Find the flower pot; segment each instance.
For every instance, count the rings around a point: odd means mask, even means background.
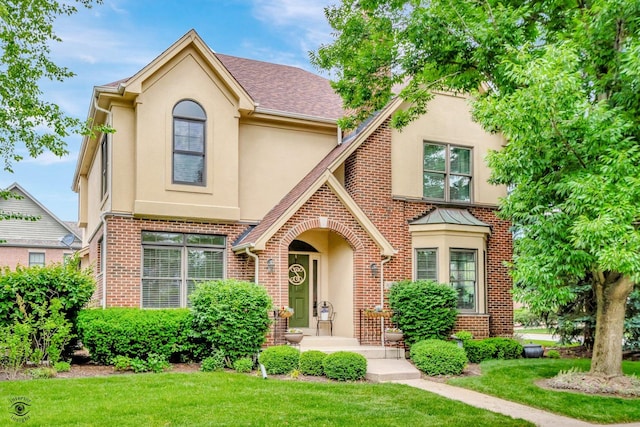
[[[385,332],[385,341],[390,342],[395,342],[399,341],[403,339],[403,333],[401,332]]]
[[[523,346],[523,354],[524,358],[539,358],[543,356],[544,351],[542,346],[538,344],[526,344],[524,345]]]
[[[303,338],[303,333],[285,333],[284,336],[285,340],[290,343],[295,344],[296,344],[300,343]]]

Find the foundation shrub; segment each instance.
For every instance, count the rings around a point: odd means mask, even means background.
[[[267,374],[277,375],[280,374],[287,374],[299,368],[300,351],[293,347],[285,345],[267,347],[259,356],[259,362],[264,365]]]
[[[394,323],[403,331],[405,342],[411,345],[416,342],[427,339],[446,339],[450,334],[454,326],[457,315],[457,293],[450,285],[440,284],[430,281],[412,281],[406,280],[397,283],[391,287],[389,294],[389,304],[394,313],[393,318]]]
[[[115,356],[126,356],[130,358],[136,358],[147,359],[149,354],[156,354],[167,360],[178,360],[185,347],[189,346],[189,338],[190,312],[186,309],[173,309],[145,310],[134,308],[109,308],[107,309],[89,309],[81,311],[78,317],[78,329],[81,341],[88,350],[92,359],[97,363],[108,364]]]
[[[236,360],[233,363],[233,368],[237,371],[235,372],[244,373],[248,373],[252,371],[254,363],[253,358],[248,357],[244,357]]]
[[[237,359],[254,355],[259,352],[270,326],[269,312],[272,306],[272,302],[265,288],[253,283],[227,279],[199,284],[191,296],[193,339],[202,339],[209,347],[224,351],[229,366]]]
[[[323,363],[323,369],[327,378],[342,381],[353,381],[362,379],[366,376],[367,362],[365,357],[357,353],[345,351],[339,351],[325,356]]]
[[[300,370],[303,375],[320,376],[324,376],[323,362],[327,355],[326,353],[316,350],[311,350],[303,352],[300,356]]]
[[[467,356],[464,349],[459,347],[455,343],[433,339],[426,339],[413,344],[410,350],[410,355],[411,359],[417,368],[428,375],[458,375],[462,372],[468,361]]]
[[[77,263],[72,260],[65,263],[56,263],[43,267],[39,266],[27,267],[19,266],[13,271],[6,267],[0,271],[0,325],[6,326],[22,319],[24,315],[16,302],[19,295],[22,299],[28,315],[37,316],[37,308],[45,306],[54,298],[60,301],[60,312],[64,318],[73,324],[79,311],[88,303],[95,289],[95,283],[90,269],[78,270]]]
[[[220,350],[214,350],[211,355],[207,357],[202,360],[200,370],[204,372],[211,372],[216,371],[223,370],[225,365],[225,357],[224,353]]]
[[[523,347],[518,341],[508,338],[496,337],[493,338],[488,338],[483,340],[484,342],[488,342],[492,344],[496,347],[496,351],[491,358],[498,359],[516,359],[522,357]]]
[[[472,363],[477,363],[494,358],[494,355],[497,354],[497,350],[496,346],[492,343],[485,340],[472,340],[464,342],[464,351],[465,351],[469,361]]]

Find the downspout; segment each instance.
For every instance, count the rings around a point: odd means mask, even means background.
[[[105,215],[106,217],[107,212],[102,212],[101,219],[103,227],[103,244],[101,250],[101,267],[104,266],[102,273],[102,308],[106,310],[106,306],[107,262],[107,225]],[[96,96],[94,99],[94,108],[97,110],[105,113],[107,117],[107,124],[110,128],[112,125],[112,113],[108,110],[99,107]],[[109,169],[107,185],[107,193],[109,193],[111,187],[110,182],[112,174],[111,174]],[[111,144],[107,144],[109,152],[108,155],[108,166],[111,167]]]
[[[337,128],[337,145],[341,145],[343,142],[343,137],[342,130],[339,125]]]
[[[245,247],[245,253],[249,256],[253,258],[254,258],[255,262],[254,261],[255,266],[255,270],[254,275],[255,276],[254,281],[257,285],[259,282],[258,278],[259,272],[259,257],[255,254],[250,251],[249,247]]]
[[[384,260],[381,261],[380,272],[380,292],[381,290],[380,299],[380,306],[384,308],[384,264],[391,260],[391,256],[387,256]],[[383,347],[385,343],[384,338],[384,317],[380,317],[381,325],[381,343]]]

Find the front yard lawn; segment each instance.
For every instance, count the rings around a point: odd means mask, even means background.
[[[449,384],[467,388],[552,412],[587,421],[599,423],[622,423],[640,421],[640,399],[609,397],[545,389],[536,385],[536,381],[553,377],[560,371],[565,371],[574,368],[585,371],[589,371],[590,359],[521,359],[504,361],[493,360],[481,363],[482,376],[450,379]],[[624,374],[640,376],[640,362],[623,362]]]
[[[395,384],[301,382],[292,380],[263,379],[259,377],[232,373],[170,373],[123,375],[108,377],[14,381],[0,381],[0,395],[8,408],[13,397],[29,399],[28,426],[100,426],[107,425],[130,426],[236,426],[249,425],[386,426],[428,425],[449,426],[471,425],[478,426],[532,426],[528,422],[514,419],[462,404],[411,387]],[[0,425],[12,425],[10,412],[5,410],[0,415]]]

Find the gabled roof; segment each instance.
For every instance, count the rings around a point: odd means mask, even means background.
[[[333,173],[390,115],[400,105],[401,101],[397,97],[385,107],[352,133],[339,145],[330,152],[275,206],[267,214],[262,221],[234,246],[234,250],[240,250],[246,247],[252,247],[258,250],[264,249],[266,242],[317,190],[323,184],[328,182],[339,189],[335,190],[356,205],[344,188],[334,177]],[[370,234],[381,248],[383,255],[392,255],[397,252],[357,206],[358,212],[356,217]]]
[[[40,246],[64,248],[68,247],[60,241],[66,235],[73,235],[74,241],[71,248],[79,248],[81,238],[76,229],[58,218],[36,199],[18,184],[14,183],[6,189],[21,196],[21,199],[0,199],[0,210],[19,213],[27,215],[40,217],[39,221],[11,220],[0,220],[0,240],[6,241],[0,245],[9,246],[29,246],[36,247]]]
[[[475,217],[467,209],[447,208],[437,208],[422,217],[410,222],[409,225],[440,224],[450,224],[474,226],[490,227],[490,225],[483,222]]]
[[[135,87],[134,79],[140,80],[163,64],[178,51],[193,42],[204,55],[215,57],[224,67],[232,78],[246,93],[251,99],[256,111],[268,113],[287,113],[310,118],[336,120],[344,115],[341,99],[330,86],[329,80],[300,68],[238,57],[213,52],[204,42],[195,31],[191,30],[173,45],[132,77],[126,78],[101,86],[105,88]]]

